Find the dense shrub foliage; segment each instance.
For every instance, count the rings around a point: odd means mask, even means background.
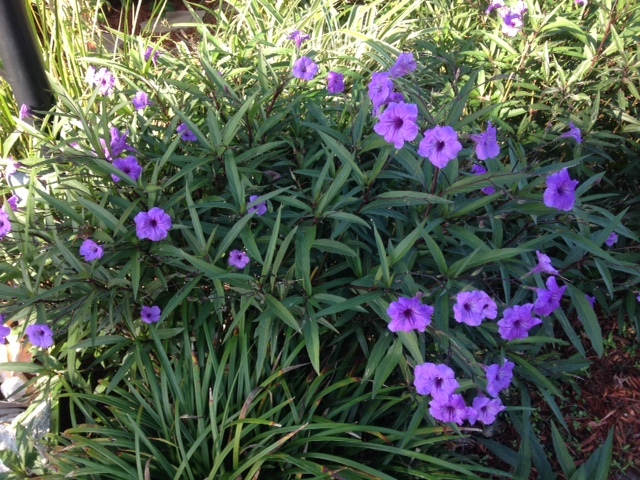
[[[564,421],[556,404],[604,347],[596,310],[637,325],[638,270],[638,218],[630,192],[637,188],[638,78],[638,8],[631,2],[592,4],[529,2],[487,9],[462,2],[340,5],[324,1],[274,5],[259,1],[235,3],[214,11],[216,25],[201,25],[198,46],[160,44],[123,34],[123,51],[75,58],[53,45],[47,58],[54,73],[69,64],[68,74],[53,76],[58,104],[39,130],[17,114],[3,124],[5,157],[13,153],[18,165],[6,159],[5,197],[17,196],[0,217],[3,312],[9,325],[38,349],[37,364],[20,367],[49,380],[44,393],[57,400],[57,429],[51,434],[47,466],[27,467],[50,478],[433,478],[528,477],[556,478],[547,453],[556,452],[566,478],[607,477],[610,441],[577,470],[562,441]],[[552,444],[542,444],[535,431],[531,394],[544,399],[555,413]],[[497,465],[464,451],[463,436],[481,444],[504,463]],[[518,432],[518,444],[500,444],[495,425]],[[66,17],[60,16],[41,28],[59,28]]]

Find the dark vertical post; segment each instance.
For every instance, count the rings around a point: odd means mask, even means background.
[[[0,0],[0,56],[4,69],[3,75],[11,86],[18,106],[27,105],[31,111],[38,110],[49,110],[53,104],[53,96],[50,85],[45,72],[44,64],[32,26],[29,19],[26,7],[27,0]]]

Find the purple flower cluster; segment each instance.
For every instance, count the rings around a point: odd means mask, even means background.
[[[459,323],[464,323],[470,326],[479,326],[486,318],[494,320],[497,316],[497,306],[494,300],[489,297],[489,295],[482,291],[477,290],[475,291],[462,292],[457,295],[457,303],[453,306],[455,320]]]
[[[499,398],[490,399],[481,394],[473,400],[472,406],[467,406],[462,395],[454,393],[459,387],[459,383],[455,377],[455,373],[449,366],[442,364],[425,363],[414,367],[414,385],[418,394],[432,396],[429,412],[433,418],[446,423],[450,422],[462,425],[466,419],[472,425],[479,421],[486,425],[492,424],[500,412],[506,409]],[[513,365],[506,361],[504,368],[494,364],[486,368],[487,372],[487,383],[492,387],[488,391],[493,397],[497,397],[498,393],[510,385]],[[495,367],[504,369],[496,371]]]
[[[521,31],[524,26],[524,16],[528,10],[523,1],[519,0],[514,7],[510,8],[503,4],[501,0],[494,0],[485,12],[488,16],[493,10],[497,10],[502,20],[502,31],[506,36],[513,37],[517,35]]]

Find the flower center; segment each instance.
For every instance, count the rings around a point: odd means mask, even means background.
[[[442,151],[445,147],[445,142],[441,140],[436,142],[436,149],[438,152]]]
[[[401,118],[396,117],[392,122],[394,129],[398,130],[401,129],[404,123],[403,119]]]
[[[407,319],[411,319],[413,316],[413,311],[411,308],[407,308],[409,309],[404,310],[402,315]]]
[[[150,226],[152,227],[156,227],[158,224],[157,220],[153,219],[150,222]]]

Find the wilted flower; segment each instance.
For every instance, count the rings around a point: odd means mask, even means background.
[[[297,49],[299,50],[301,47],[302,43],[303,43],[311,38],[309,35],[305,34],[298,30],[294,30],[287,38],[294,41]]]
[[[573,209],[576,200],[575,189],[579,182],[571,179],[566,168],[558,172],[550,175],[547,178],[546,183],[547,187],[543,195],[543,200],[545,205],[550,208],[555,208],[564,211],[569,211]]]
[[[575,143],[581,144],[582,142],[582,137],[581,130],[577,127],[571,122],[569,124],[570,130],[559,136],[559,138],[572,138],[577,142]]]
[[[22,104],[19,111],[19,119],[22,120],[29,118],[33,115],[32,114],[31,110],[28,105],[24,104]]]
[[[393,90],[393,82],[390,77],[390,74],[385,72],[377,72],[372,75],[372,79],[368,85],[368,95],[372,102],[375,109],[379,109],[382,105],[386,103]]]
[[[8,213],[3,210],[0,210],[0,239],[4,238],[11,230],[12,228],[9,217]]]
[[[489,159],[496,158],[500,153],[500,148],[497,142],[497,128],[493,126],[491,122],[488,122],[486,133],[470,135],[471,140],[476,143],[475,150],[477,158],[482,161]]]
[[[143,322],[149,324],[156,323],[160,320],[161,316],[161,309],[157,306],[147,307],[149,306],[143,306],[141,309],[141,318]]]
[[[133,96],[132,103],[134,107],[139,112],[137,113],[142,113],[147,106],[151,105],[148,95],[144,91],[139,91]]]
[[[26,328],[26,335],[28,336],[29,340],[34,346],[39,347],[46,349],[50,347],[54,344],[53,335],[51,328],[46,325],[31,325]]]
[[[433,307],[421,303],[420,297],[409,298],[401,297],[396,301],[391,303],[387,311],[387,315],[392,319],[388,326],[389,330],[393,332],[410,332],[416,330],[423,333],[430,324],[432,315],[434,311]]]
[[[487,392],[493,397],[497,397],[501,391],[506,389],[510,386],[513,376],[514,363],[507,360],[505,360],[504,365],[494,364],[484,367],[486,372],[487,380]]]
[[[404,76],[409,74],[417,69],[417,64],[413,57],[413,53],[401,53],[398,58],[394,66],[390,69],[389,73],[391,77],[395,78]]]
[[[534,312],[539,315],[548,316],[560,307],[561,298],[566,290],[568,286],[558,287],[555,275],[548,278],[546,283],[547,289],[542,289],[538,288],[536,289],[538,297],[534,305]]]
[[[105,158],[111,160],[116,157],[117,157],[126,151],[134,151],[134,149],[128,145],[127,140],[129,133],[125,131],[122,134],[117,127],[112,127],[110,130],[111,139],[109,148],[107,148],[104,139],[100,139],[100,142],[104,150]]]
[[[185,123],[182,123],[177,127],[176,132],[181,135],[181,140],[184,141],[190,142],[194,142],[198,141],[197,137],[196,136],[189,128]]]
[[[488,174],[487,169],[480,165],[476,164],[475,163],[472,167],[472,173],[479,176],[481,175]],[[480,191],[486,195],[491,195],[497,192],[494,186],[489,186],[481,189],[482,190]]]
[[[455,130],[449,126],[437,126],[424,132],[424,137],[419,145],[418,154],[426,158],[435,166],[439,168],[445,168],[450,161],[456,158],[458,154],[462,149],[462,145],[458,140],[458,136]]]
[[[451,368],[444,364],[424,363],[415,367],[414,372],[414,385],[417,391],[421,395],[430,395],[435,398],[448,398],[459,387],[459,383],[455,378],[455,373]]]
[[[497,305],[485,292],[477,290],[475,291],[460,292],[456,297],[457,303],[453,306],[455,320],[459,323],[464,323],[470,326],[479,326],[485,318],[494,319],[497,317]]]
[[[125,174],[129,176],[132,180],[137,181],[140,177],[143,170],[134,156],[128,156],[121,159],[116,159],[113,163],[114,167],[118,168]],[[119,183],[120,178],[112,173],[112,178],[115,183]]]
[[[498,414],[506,409],[499,398],[491,399],[483,396],[479,396],[474,399],[472,406],[473,412],[474,410],[473,419],[469,418],[470,423],[473,425],[477,419],[478,420],[485,425],[489,425],[495,422]]]
[[[393,143],[396,149],[402,148],[405,141],[411,141],[415,139],[419,132],[419,128],[416,122],[418,113],[417,105],[401,103],[390,103],[379,118],[379,122],[374,127],[374,131],[380,135],[382,135],[387,142]]]
[[[317,64],[311,59],[307,57],[300,57],[295,63],[293,69],[293,77],[306,81],[311,81],[319,72],[319,68]]]
[[[144,54],[144,58],[145,62],[147,62],[151,59],[154,66],[157,66],[157,61],[159,57],[160,53],[152,48],[154,47],[148,46]]]
[[[430,403],[430,407],[429,412],[433,418],[442,422],[453,422],[461,426],[468,417],[468,409],[462,396],[458,394],[453,394],[448,397],[442,397],[434,398]]]
[[[148,212],[139,212],[134,219],[136,226],[136,234],[139,239],[148,239],[152,241],[159,241],[165,239],[172,226],[172,222],[171,217],[160,208],[154,207]]]
[[[585,294],[585,296],[591,307],[594,308],[596,301],[596,297],[594,296],[590,296],[587,294]]]
[[[232,250],[229,254],[228,262],[230,266],[234,267],[238,269],[244,269],[250,262],[250,257],[246,253],[239,250]]]
[[[78,252],[84,257],[85,261],[90,262],[103,258],[104,252],[103,247],[99,245],[91,239],[85,239]]]
[[[268,210],[266,201],[253,206],[248,209],[248,213],[256,213],[256,215],[261,216],[265,215]],[[249,197],[249,203],[253,203],[260,199],[260,196],[256,195],[253,195]]]
[[[5,167],[4,173],[7,178],[11,176],[17,172],[17,168],[21,165],[20,164],[16,162],[11,158],[7,158],[7,163]]]
[[[327,89],[330,94],[338,94],[342,93],[345,89],[344,80],[344,76],[341,74],[336,72],[330,71],[327,76]]]
[[[605,243],[608,247],[612,247],[617,243],[618,239],[618,235],[614,232],[612,232],[605,242]]]
[[[542,323],[541,319],[533,317],[533,304],[526,304],[521,306],[516,306],[506,309],[503,313],[503,318],[497,322],[499,329],[499,333],[502,338],[508,341],[527,338],[529,334],[529,330]]]
[[[558,275],[559,271],[554,268],[551,263],[551,260],[549,256],[536,250],[536,254],[538,259],[538,265],[531,270],[528,274],[542,273],[546,273],[552,275]]]
[[[493,1],[489,6],[485,12],[486,15],[490,15],[493,10],[495,10],[500,9],[504,7],[504,5],[501,1],[497,0],[493,0]]]

